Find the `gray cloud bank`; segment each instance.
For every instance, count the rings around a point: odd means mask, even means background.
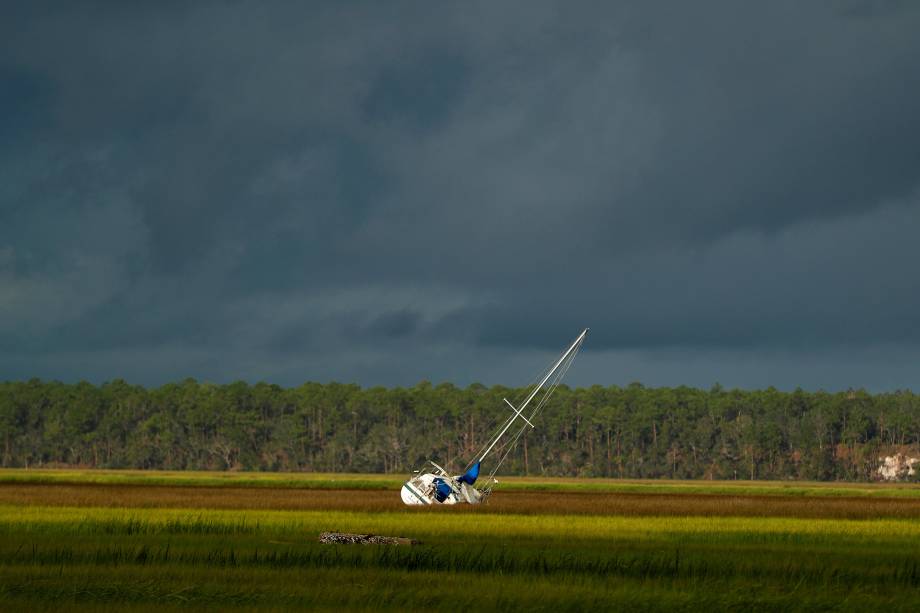
[[[103,380],[119,377],[150,384],[190,376],[214,380],[265,379],[285,384],[332,379],[372,384],[410,384],[420,379],[521,383],[585,324],[593,330],[572,382],[806,387],[916,387],[920,380],[920,299],[918,225],[920,218],[920,12],[911,2],[693,3],[469,3],[434,8],[422,3],[210,3],[154,5],[38,3],[3,9],[0,24],[0,380],[33,377]]]

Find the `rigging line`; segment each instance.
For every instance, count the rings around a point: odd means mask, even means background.
[[[492,469],[488,477],[491,479],[495,474],[514,445],[513,444],[516,440],[516,435],[513,437],[503,445],[502,449],[496,451],[501,452],[498,457],[498,461]]]
[[[571,367],[581,347],[581,343],[579,343],[559,370],[553,380],[549,389],[550,393],[554,391],[560,384],[565,375]],[[544,395],[544,403],[546,397]]]
[[[488,478],[493,480],[495,475],[511,452],[515,449],[520,438],[526,431],[526,423],[514,435],[502,448],[504,452],[500,457],[499,461],[492,470]]]
[[[561,376],[548,391],[536,409],[534,417],[548,404],[551,398],[558,388],[561,381]]]
[[[503,455],[501,456],[499,461],[488,477],[488,479],[493,479],[498,470],[508,456],[516,447],[518,441],[522,435],[526,430],[526,426],[520,429],[509,442],[507,449]]]
[[[568,349],[566,349],[559,353],[554,360],[528,383],[525,389],[525,398],[531,392],[538,382],[542,380],[547,373],[556,365],[560,357],[564,355]],[[516,402],[520,400],[519,398],[515,398]]]
[[[498,427],[493,429],[492,434],[487,438],[485,443],[481,446],[473,457],[465,467],[464,472],[470,468],[481,455],[487,447],[498,434],[502,430],[517,416],[513,415],[506,418]]]
[[[505,460],[516,447],[518,441],[527,428],[523,427],[518,430],[510,440],[503,446],[504,452],[500,457],[499,461],[493,469],[488,478],[493,478]]]
[[[501,443],[496,445],[495,451],[498,456],[501,457],[501,453],[505,450],[509,444],[509,442],[513,440],[513,436],[509,439],[507,439]],[[526,428],[526,424],[523,426],[521,426]]]
[[[574,361],[574,353],[562,366],[556,376],[547,388],[546,392],[540,400],[531,415],[531,420],[533,420],[546,404],[561,382],[561,381]]]
[[[542,409],[548,401],[552,394],[556,391],[567,372],[570,368],[574,360],[574,356],[572,356],[562,367],[541,401],[538,405],[537,409]]]
[[[506,417],[500,424],[495,418],[488,420],[489,426],[486,432],[491,432],[491,434],[487,436],[484,443],[479,448],[466,465],[464,469],[464,472],[470,468],[481,455],[487,447],[509,423],[509,421],[515,416]]]
[[[496,452],[500,457],[502,452],[507,450],[508,447],[514,443],[516,436],[518,436],[520,432],[526,430],[527,426],[526,423],[520,427],[522,428],[516,432],[518,433],[512,433],[512,435],[509,439],[497,446]]]
[[[492,479],[506,459],[515,448],[520,438],[526,431],[526,424],[517,431],[511,439],[501,446],[500,451],[505,451],[500,456],[499,462],[495,466],[489,476],[489,479]],[[558,375],[553,380],[553,382],[547,389],[546,393],[538,404],[537,410],[536,408],[533,415],[544,405],[558,386],[562,375]],[[564,375],[564,371],[567,371],[571,364],[571,360],[567,360],[561,374]]]
[[[464,471],[469,469],[482,454],[489,445],[492,445],[498,435],[508,427],[518,415],[513,413],[506,417],[498,426],[492,430],[492,434],[487,438],[485,443],[481,446],[473,458],[467,464]],[[499,450],[505,446],[503,444],[499,446]]]
[[[524,393],[523,398],[526,398],[536,385],[557,363],[560,357],[564,355],[570,349],[567,349],[557,354],[556,358],[524,387]],[[522,398],[514,397],[515,403],[519,404],[521,399]],[[583,342],[583,338],[574,352],[577,352]]]
[[[525,422],[510,439],[506,441],[498,448],[499,460],[487,478],[492,479],[506,459],[515,448],[520,438],[527,431],[527,425]]]
[[[584,341],[584,334],[583,332],[577,343],[571,347],[565,349],[549,368],[545,369],[538,377],[543,377],[536,386],[529,387],[529,392],[527,396],[528,401],[535,397],[542,387],[545,393],[531,414],[532,418],[544,406],[564,375],[571,366],[575,356],[579,351]],[[507,447],[505,454],[500,456],[499,465],[503,462],[505,458],[516,443],[527,424],[525,424],[512,439],[499,446],[499,452]],[[503,424],[500,432],[504,433],[518,415],[511,415]],[[548,388],[545,387],[554,370],[556,371]],[[490,447],[493,447],[499,442],[492,437]],[[472,459],[467,467],[472,466]]]
[[[544,406],[560,384],[562,379],[569,369],[574,361],[575,356],[581,348],[581,343],[579,343],[568,358],[561,364],[558,372],[553,378],[551,383],[546,389],[545,393],[538,403],[532,414],[531,418],[532,420]],[[500,447],[499,451],[504,450],[504,454],[501,455],[499,461],[490,474],[488,479],[493,479],[498,470],[510,453],[515,447],[522,434],[526,431],[526,424],[507,442]]]

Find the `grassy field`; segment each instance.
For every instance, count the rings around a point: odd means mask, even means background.
[[[797,484],[788,494],[786,484],[639,482],[553,480],[554,490],[529,480],[510,480],[482,507],[404,508],[399,502],[393,477],[52,471],[0,472],[0,610],[107,610],[354,609],[358,610],[446,608],[564,611],[590,608],[645,610],[920,610],[920,498],[915,487]],[[316,535],[327,530],[406,536],[422,541],[415,547],[321,545]]]
[[[282,473],[114,470],[27,469],[0,469],[0,484],[31,483],[167,486],[315,489],[340,489],[387,490],[398,489],[408,475],[355,474],[343,473]],[[858,483],[781,481],[697,481],[543,477],[502,477],[501,491],[600,492],[650,494],[656,493],[679,494],[742,494],[776,496],[908,497],[920,499],[920,484]]]

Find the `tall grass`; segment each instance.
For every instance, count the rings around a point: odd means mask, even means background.
[[[69,486],[46,485],[65,494],[56,504],[0,504],[0,610],[96,610],[141,611],[311,608],[320,610],[449,609],[554,611],[601,610],[858,610],[920,611],[920,520],[915,518],[837,519],[806,517],[743,517],[706,515],[564,514],[568,500],[596,497],[565,491],[552,493],[560,508],[550,513],[482,512],[474,508],[395,508],[391,510],[283,510],[277,509],[77,506],[61,503],[76,490]],[[329,530],[414,537],[423,543],[414,547],[321,545],[317,534]],[[655,495],[647,498],[687,506],[693,495]],[[780,505],[792,498],[773,496],[760,499],[763,505]],[[324,493],[324,500],[368,493],[347,491]],[[884,502],[870,498],[854,499],[852,505]],[[823,497],[816,504],[852,503]],[[92,490],[106,493],[119,488],[110,484]],[[269,490],[257,489],[269,503],[275,499]],[[517,493],[517,501],[546,494]],[[7,483],[2,489],[26,487]],[[389,500],[394,492],[379,492]]]
[[[443,541],[474,539],[478,541],[528,539],[596,542],[624,537],[655,540],[664,536],[709,541],[720,535],[729,535],[752,542],[855,542],[884,540],[914,544],[920,541],[920,521],[899,519],[861,520],[835,520],[769,517],[637,516],[587,516],[490,514],[457,514],[448,509],[419,509],[412,512],[367,513],[358,512],[171,509],[143,509],[0,506],[0,536],[30,533],[88,534],[246,534],[258,531],[292,535],[311,539],[324,530],[399,535]]]

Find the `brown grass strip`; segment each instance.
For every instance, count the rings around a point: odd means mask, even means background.
[[[920,500],[899,498],[768,496],[734,495],[640,494],[562,492],[508,492],[496,491],[487,504],[476,507],[460,506],[440,509],[447,512],[679,516],[683,515],[789,517],[855,519],[888,518],[920,518]],[[176,508],[290,510],[414,511],[402,504],[396,491],[359,490],[294,490],[286,488],[232,488],[75,484],[0,484],[0,504],[28,506],[32,505],[140,508]]]

